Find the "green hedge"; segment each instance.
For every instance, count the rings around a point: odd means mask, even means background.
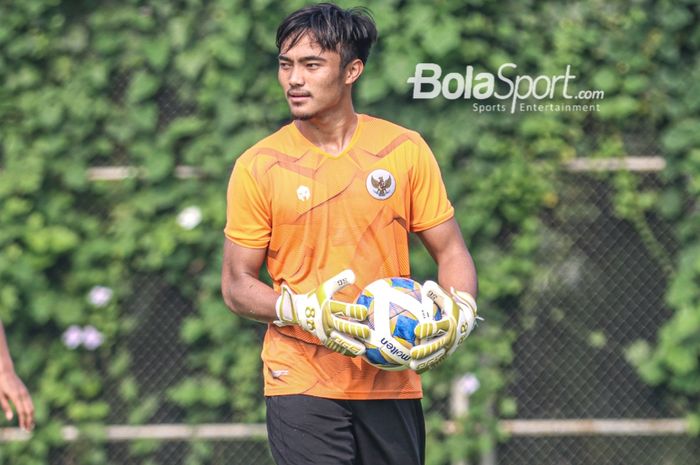
[[[148,423],[159,405],[169,402],[182,408],[188,421],[209,421],[225,414],[234,421],[261,421],[260,392],[259,325],[230,316],[218,293],[227,176],[237,155],[289,118],[276,79],[274,31],[282,17],[305,2],[194,0],[166,2],[69,2],[29,0],[0,6],[0,317],[6,326],[17,369],[32,392],[37,408],[37,428],[30,442],[2,445],[0,463],[23,465],[47,463],[48,457],[63,450],[78,463],[106,463],[99,427],[115,417],[110,407],[119,402],[128,423]],[[562,163],[575,157],[632,156],[622,136],[642,129],[658,138],[668,163],[664,191],[641,192],[634,174],[613,175],[619,215],[636,225],[653,255],[664,264],[670,284],[667,302],[676,312],[654,346],[642,341],[627,352],[645,380],[666,387],[689,412],[699,413],[700,251],[697,199],[700,192],[700,80],[700,37],[698,5],[691,1],[641,1],[626,6],[604,2],[425,2],[371,1],[381,38],[356,92],[356,110],[392,120],[422,132],[437,155],[465,237],[479,267],[481,310],[486,319],[458,356],[425,377],[430,433],[429,464],[444,464],[450,456],[473,455],[491,448],[496,440],[495,417],[514,416],[517,406],[504,394],[515,335],[503,326],[538,268],[532,257],[540,242],[540,212],[557,204],[556,179]],[[406,80],[418,62],[437,62],[445,72],[462,72],[466,65],[494,73],[502,63],[513,62],[523,74],[561,74],[568,63],[576,76],[575,89],[604,89],[600,112],[474,113],[470,101],[412,101]],[[144,394],[133,374],[133,355],[123,343],[138,322],[123,310],[140,285],[140,276],[159,275],[197,308],[181,325],[181,341],[188,346],[188,377],[159,396]],[[471,415],[457,436],[443,437],[438,404],[447,398],[454,374],[474,372],[482,384],[471,400]],[[105,338],[98,350],[68,349],[60,338],[71,325],[96,327]],[[650,214],[671,222],[679,244],[678,260],[668,254],[647,226]],[[103,165],[137,166],[139,175],[118,183],[88,180],[86,168]],[[79,424],[90,439],[63,449],[58,429],[65,424]],[[415,277],[431,277],[435,270],[426,252],[418,248],[412,257]],[[201,209],[202,222],[191,230],[180,227],[175,217],[191,205]],[[97,285],[114,290],[105,305],[93,305],[86,297]],[[181,180],[175,174],[177,164],[200,168],[203,177]],[[131,452],[148,464],[152,446],[135,446]],[[193,447],[190,462],[206,461],[207,448]]]

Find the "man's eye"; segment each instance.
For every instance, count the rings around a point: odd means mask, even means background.
[[[280,68],[283,69],[288,69],[290,66],[290,64],[285,62],[280,62],[279,65]]]
[[[317,69],[319,66],[319,64],[317,63],[308,63],[307,66],[307,68],[313,69]]]

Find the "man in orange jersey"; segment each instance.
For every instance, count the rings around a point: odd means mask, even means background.
[[[454,352],[473,327],[476,316],[476,271],[456,223],[434,155],[418,133],[377,118],[354,112],[351,89],[362,73],[377,32],[374,22],[364,9],[343,10],[333,4],[320,4],[298,10],[286,18],[276,31],[279,54],[278,78],[294,120],[246,151],[237,159],[228,188],[222,285],[223,298],[235,314],[269,324],[262,349],[269,442],[277,464],[419,465],[424,461],[425,436],[419,374]],[[444,312],[441,320],[416,326],[416,337],[428,341],[411,349],[411,371],[381,371],[360,358],[370,329],[362,323],[367,309],[352,303],[364,286],[382,277],[409,277],[408,232],[417,233],[437,263],[439,285],[428,281],[426,296],[440,304]],[[275,287],[270,287],[257,278],[264,260]]]

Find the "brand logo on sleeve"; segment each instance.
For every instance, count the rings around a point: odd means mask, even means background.
[[[297,188],[296,195],[297,193],[297,198],[301,201],[305,201],[309,199],[311,195],[310,190],[307,186],[301,185]]]
[[[366,179],[366,187],[371,196],[379,200],[384,200],[389,198],[394,192],[396,188],[396,182],[394,176],[388,171],[382,169],[378,169],[371,172]]]

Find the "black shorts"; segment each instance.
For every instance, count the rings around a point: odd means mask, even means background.
[[[420,400],[337,400],[301,395],[266,397],[268,437],[273,457],[277,465],[423,465],[425,456],[425,426]]]

